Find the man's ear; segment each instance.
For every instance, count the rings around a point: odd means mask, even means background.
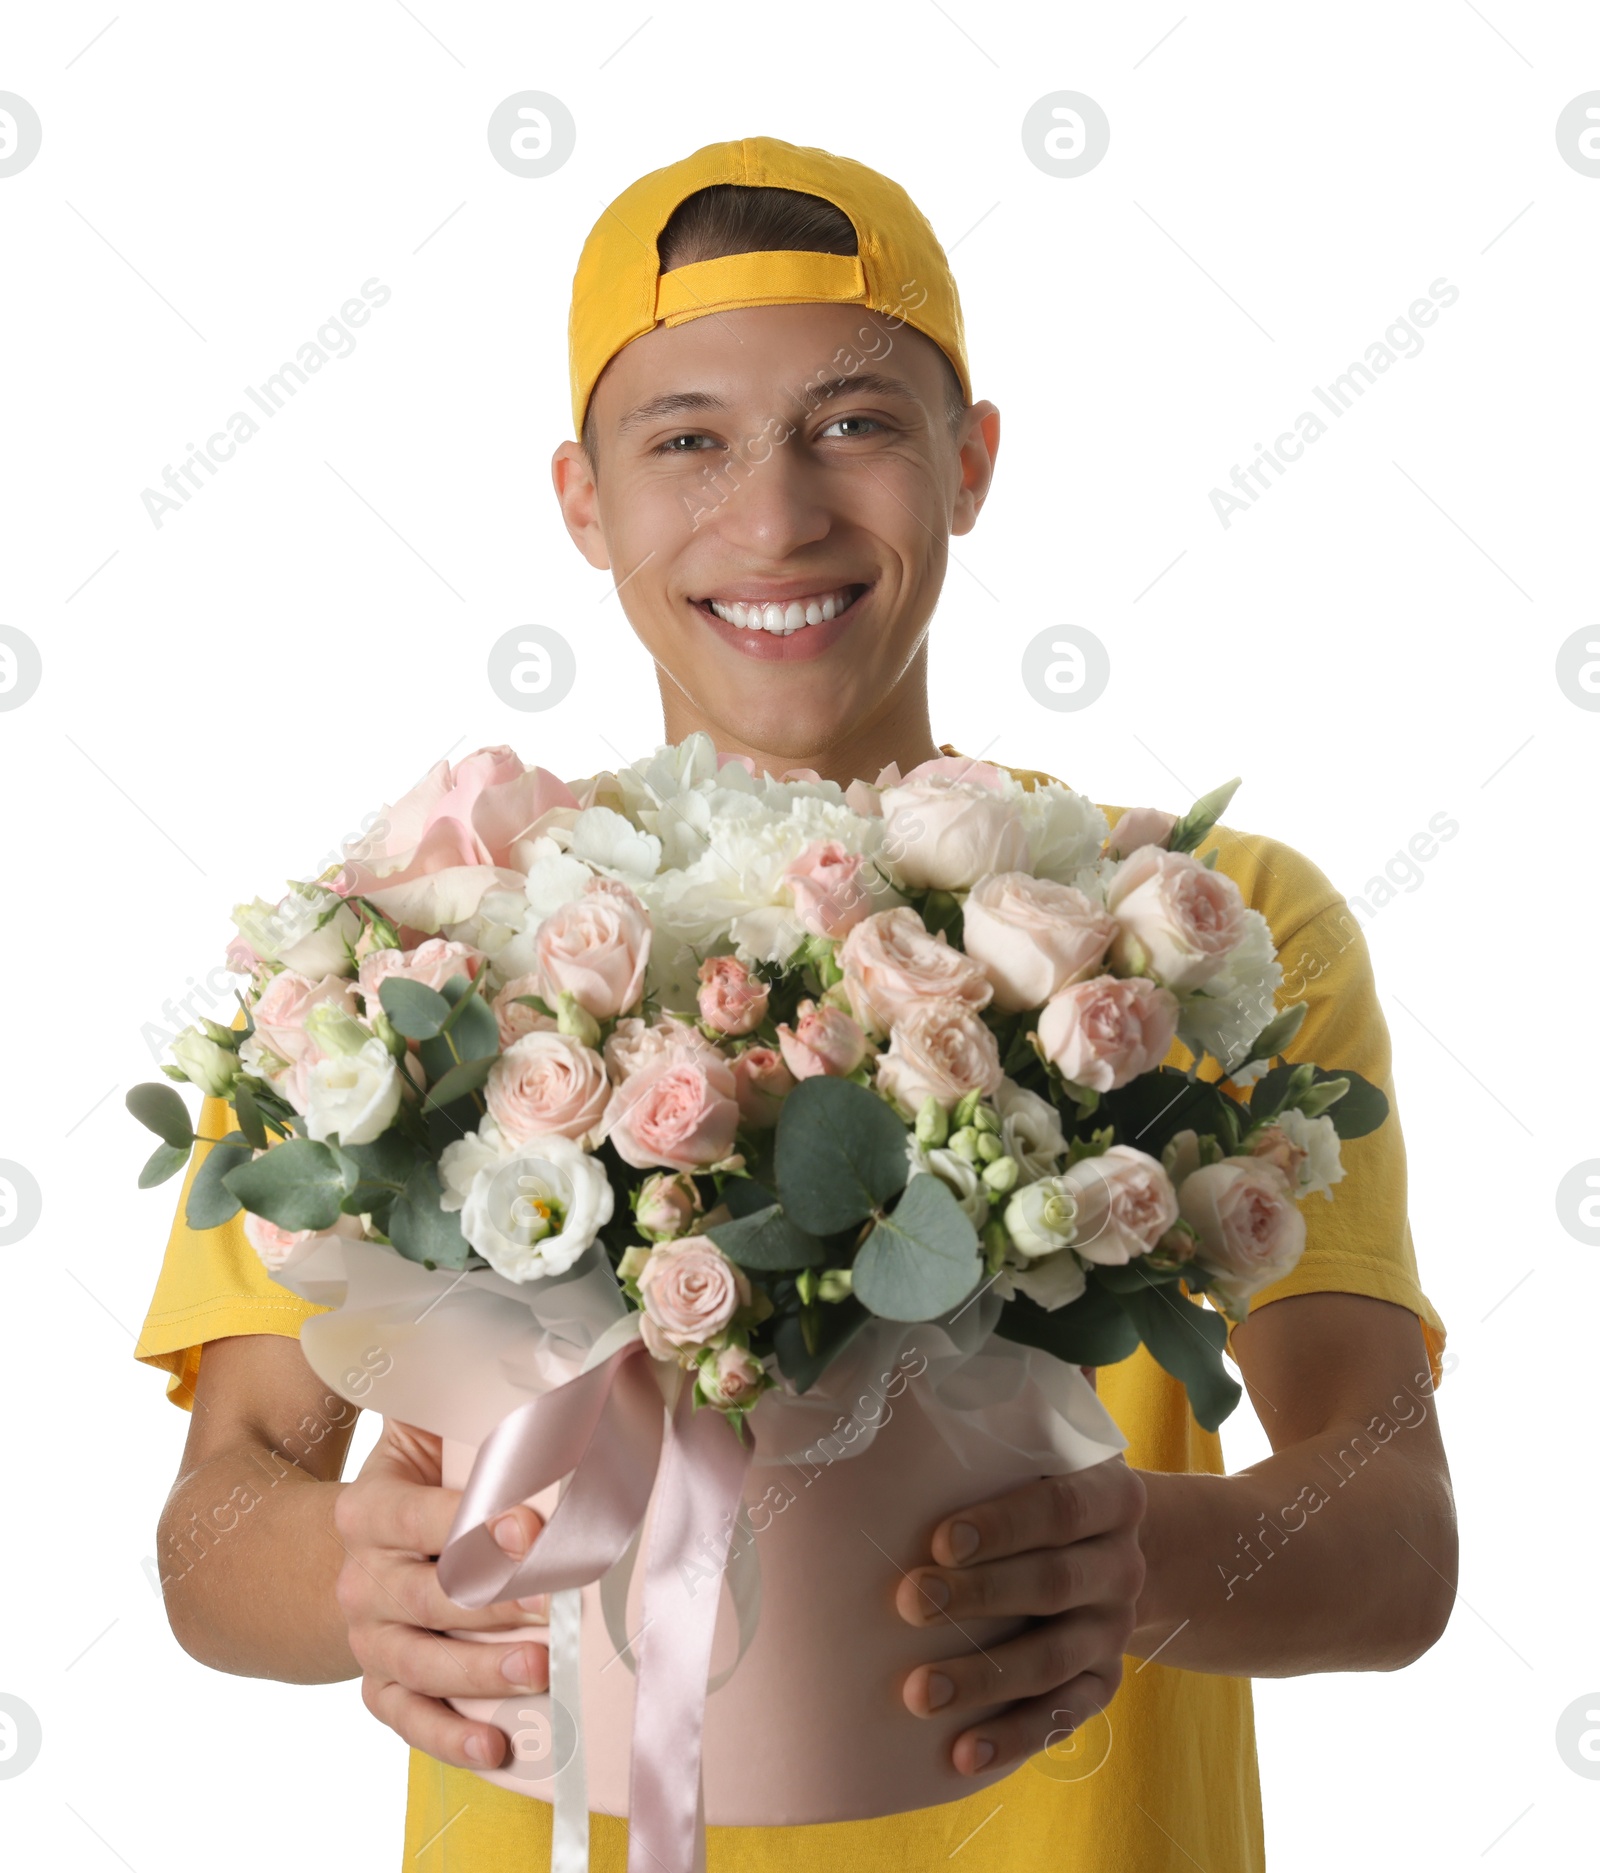
[[[958,456],[961,478],[952,512],[950,531],[954,535],[964,534],[973,528],[991,484],[1000,436],[1000,413],[994,404],[984,401],[972,404],[966,414],[958,443]]]
[[[589,564],[599,570],[609,570],[610,561],[598,515],[598,495],[593,470],[586,453],[578,442],[565,441],[555,451],[551,465],[552,481],[567,531]]]

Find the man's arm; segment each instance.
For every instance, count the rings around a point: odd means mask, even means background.
[[[1261,1305],[1234,1334],[1236,1357],[1275,1454],[1232,1476],[1129,1471],[1142,1490],[1112,1491],[1116,1463],[1036,1482],[946,1519],[933,1533],[934,1566],[917,1570],[899,1587],[897,1609],[911,1624],[980,1615],[1031,1614],[1039,1623],[989,1658],[974,1652],[913,1671],[903,1690],[916,1714],[981,1707],[1009,1695],[1022,1701],[955,1739],[952,1761],[962,1772],[1028,1756],[1108,1704],[1121,1682],[1120,1650],[1186,1669],[1251,1676],[1397,1668],[1420,1656],[1442,1633],[1454,1599],[1457,1550],[1453,1495],[1433,1406],[1425,1347],[1415,1315],[1394,1303],[1327,1291]],[[1143,1568],[1128,1566],[1130,1549],[1142,1552]]]
[[[1260,1306],[1234,1333],[1234,1350],[1252,1401],[1275,1454],[1227,1477],[1143,1472],[1148,1498],[1140,1536],[1148,1567],[1129,1652],[1188,1669],[1256,1676],[1399,1668],[1423,1654],[1445,1630],[1455,1595],[1458,1556],[1454,1501],[1420,1325],[1412,1312],[1396,1304],[1345,1292],[1289,1296]]]

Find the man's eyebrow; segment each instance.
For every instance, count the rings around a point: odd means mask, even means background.
[[[899,378],[881,373],[863,371],[809,382],[785,394],[789,402],[813,408],[837,396],[853,393],[921,401],[912,386]],[[653,398],[625,414],[616,425],[619,434],[677,415],[727,411],[726,401],[708,391],[676,391]]]

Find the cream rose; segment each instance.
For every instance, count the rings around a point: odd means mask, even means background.
[[[1028,869],[1031,855],[1020,815],[1013,802],[989,787],[939,775],[884,789],[880,797],[884,828],[883,861],[898,882],[911,889],[964,890],[988,872]]]
[[[561,991],[570,991],[579,1005],[598,1020],[606,1020],[635,1008],[642,995],[652,936],[650,918],[634,892],[618,880],[597,876],[591,878],[580,896],[560,906],[540,923],[535,939],[536,964],[545,1001],[554,1006]]]
[[[729,1326],[740,1309],[750,1305],[754,1296],[747,1276],[704,1235],[695,1235],[655,1248],[647,1258],[637,1278],[644,1314],[640,1330],[650,1352],[658,1358],[672,1358],[687,1350],[697,1351]]]
[[[1176,1034],[1179,1010],[1176,998],[1169,990],[1141,977],[1123,979],[1104,974],[1058,992],[1042,1009],[1037,1029],[1040,1048],[1068,1082],[1102,1092],[1113,1090],[1162,1064]]]
[[[753,1129],[765,1129],[776,1125],[786,1095],[797,1082],[778,1050],[756,1045],[743,1051],[731,1063],[742,1122]]]
[[[956,999],[974,1011],[988,1004],[993,990],[981,966],[944,938],[930,933],[913,907],[903,905],[868,916],[848,933],[837,953],[845,992],[856,1020],[870,1036],[881,1037],[917,1003],[937,999]]]
[[[1245,906],[1237,884],[1224,874],[1207,868],[1190,854],[1170,852],[1145,844],[1118,865],[1107,888],[1107,904],[1118,925],[1109,954],[1114,967],[1127,975],[1148,975],[1177,992],[1201,988],[1221,970],[1246,933]]]
[[[1131,1147],[1114,1145],[1102,1154],[1080,1160],[1061,1175],[1061,1184],[1077,1203],[1077,1218],[1071,1247],[1085,1261],[1107,1265],[1123,1264],[1149,1251],[1179,1217],[1178,1199],[1160,1161]]]
[[[790,888],[799,921],[808,932],[836,939],[842,937],[871,911],[871,896],[863,879],[864,859],[837,840],[812,840],[786,865],[780,877]]]
[[[508,980],[494,997],[491,1006],[499,1027],[501,1048],[508,1048],[516,1041],[533,1032],[556,1032],[559,1025],[554,1017],[543,1014],[535,1007],[518,998],[531,995],[541,995],[538,976],[532,974],[524,974]]]
[[[292,1268],[309,1257],[321,1243],[334,1238],[361,1240],[365,1237],[360,1218],[341,1214],[330,1229],[322,1231],[311,1230],[289,1231],[269,1219],[246,1211],[242,1216],[243,1233],[268,1273],[275,1276]]]
[[[842,1010],[828,1003],[819,1004],[807,997],[798,1004],[796,1028],[780,1023],[777,1034],[784,1063],[796,1080],[821,1075],[847,1077],[863,1062],[870,1048],[858,1023]]]
[[[966,953],[980,964],[994,988],[994,1005],[1011,1013],[1041,1007],[1059,990],[1097,971],[1118,928],[1112,916],[1074,887],[1017,871],[985,876],[975,884],[964,902],[962,943]]]
[[[670,1053],[636,1071],[613,1090],[603,1114],[602,1129],[625,1162],[639,1168],[663,1167],[691,1171],[714,1164],[731,1154],[739,1113],[736,1084],[730,1064],[722,1059],[684,1053]]]
[[[748,1349],[735,1345],[706,1350],[698,1362],[698,1374],[701,1393],[713,1405],[723,1410],[748,1407],[769,1382],[762,1364]]]
[[[611,1090],[601,1055],[572,1036],[554,1032],[534,1032],[511,1044],[490,1069],[484,1091],[485,1103],[504,1135],[516,1145],[548,1133],[557,1133],[583,1145],[595,1140]]]
[[[1264,1159],[1231,1157],[1191,1172],[1178,1189],[1179,1212],[1200,1238],[1196,1259],[1213,1276],[1208,1288],[1232,1319],[1243,1319],[1251,1296],[1288,1274],[1300,1258],[1305,1244],[1306,1225],[1287,1179],[1277,1167]]]
[[[918,1002],[892,1027],[889,1050],[876,1058],[876,1084],[913,1118],[930,1095],[948,1113],[965,1093],[975,1088],[988,1095],[998,1088],[1003,1077],[995,1036],[979,1015],[957,1000]]]
[[[710,1027],[725,1035],[738,1036],[752,1032],[766,1016],[769,996],[766,983],[753,975],[745,964],[732,955],[705,958],[699,967],[697,1004],[701,1018]]]

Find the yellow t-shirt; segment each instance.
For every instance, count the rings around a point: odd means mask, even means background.
[[[964,1873],[1009,1873],[1046,1866],[1054,1873],[1262,1873],[1265,1863],[1250,1679],[1184,1670],[1131,1657],[1109,1709],[1082,1726],[1065,1758],[1035,1757],[1008,1777],[961,1800],[908,1814],[808,1827],[708,1829],[707,1873],[895,1873],[942,1864],[959,1852]],[[1271,927],[1285,976],[1279,1000],[1309,1003],[1290,1057],[1356,1070],[1390,1096],[1391,1113],[1379,1130],[1341,1146],[1346,1173],[1331,1201],[1306,1202],[1307,1248],[1291,1275],[1254,1296],[1251,1308],[1295,1294],[1332,1290],[1378,1297],[1412,1310],[1421,1322],[1433,1383],[1439,1380],[1446,1328],[1420,1287],[1408,1219],[1404,1144],[1394,1100],[1388,1030],[1376,996],[1367,946],[1342,897],[1322,873],[1292,846],[1218,826],[1203,844]],[[315,1309],[268,1278],[237,1224],[195,1234],[181,1220],[199,1154],[189,1171],[136,1357],[169,1372],[168,1397],[187,1407],[205,1341],[240,1333],[295,1335]],[[405,1846],[405,1873],[518,1873],[550,1863],[550,1808],[411,1751]],[[1144,1470],[1222,1474],[1220,1438],[1194,1423],[1183,1387],[1140,1347],[1127,1360],[1098,1372],[1099,1394],[1128,1439],[1127,1461]],[[626,1822],[598,1814],[592,1819],[593,1864],[608,1873],[625,1873]],[[232,1119],[222,1100],[207,1100],[200,1130],[218,1137]],[[1011,769],[1030,788],[1048,775]],[[1170,1065],[1188,1059],[1175,1042]]]

